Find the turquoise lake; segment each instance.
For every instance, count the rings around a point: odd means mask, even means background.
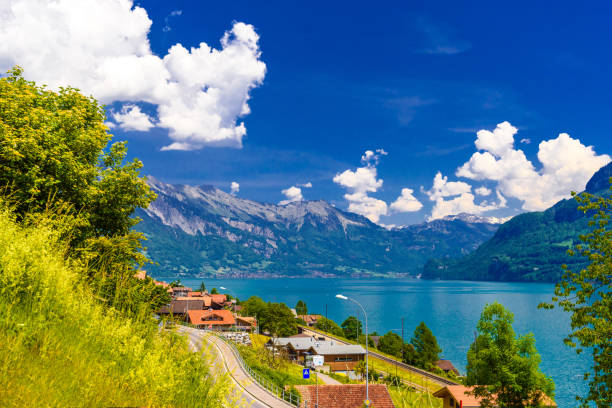
[[[392,329],[401,329],[401,319],[404,318],[404,329],[406,341],[410,338],[416,326],[423,320],[434,333],[443,351],[442,357],[450,360],[461,372],[465,373],[467,351],[474,338],[476,323],[485,304],[497,301],[513,312],[515,317],[514,327],[517,334],[534,333],[536,340],[536,346],[542,358],[541,368],[556,384],[556,400],[559,407],[572,407],[577,405],[573,396],[585,394],[588,387],[582,378],[583,373],[589,370],[591,363],[589,354],[576,355],[574,351],[563,344],[563,338],[570,330],[569,315],[559,309],[549,310],[537,310],[538,303],[550,300],[554,288],[552,284],[480,282],[456,281],[428,281],[408,279],[378,280],[346,279],[256,279],[228,280],[206,279],[205,284],[209,290],[223,285],[241,299],[256,295],[267,301],[282,302],[293,308],[299,299],[307,303],[309,313],[325,314],[326,304],[328,317],[340,324],[347,316],[358,314],[357,306],[349,302],[336,299],[335,295],[340,293],[358,300],[365,308],[368,314],[368,330],[383,334]],[[201,279],[182,279],[183,284],[196,288],[200,285]],[[160,277],[168,282],[173,279]],[[363,321],[362,312],[358,317]]]

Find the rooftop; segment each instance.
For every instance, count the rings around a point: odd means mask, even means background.
[[[465,408],[473,408],[480,407],[480,403],[478,398],[467,393],[474,388],[470,386],[454,385],[452,386],[447,386],[435,392],[433,395],[439,398],[443,398],[450,396]],[[557,407],[556,403],[550,398],[548,396],[544,396],[542,406],[547,407]]]
[[[232,325],[236,323],[235,318],[229,310],[190,310],[188,313],[189,318],[189,322],[194,325],[214,326],[223,325]]]
[[[322,355],[362,354],[365,354],[365,349],[360,345],[346,345],[333,341],[323,341],[315,339],[311,337],[289,337],[285,338],[271,338],[267,344],[284,347],[290,347],[297,351],[307,351],[311,349],[317,354]]]
[[[327,408],[361,408],[366,398],[366,386],[362,384],[346,384],[342,385],[318,385],[318,396],[319,406]],[[394,405],[387,389],[386,385],[378,384],[369,384],[369,397],[373,407],[380,408],[394,408]],[[316,395],[317,393],[316,386],[312,385],[296,385],[295,387],[302,396],[302,402],[301,407],[305,407],[305,401],[310,400],[308,407],[314,407],[314,403],[317,399]]]

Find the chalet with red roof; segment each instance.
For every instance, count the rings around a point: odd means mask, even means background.
[[[218,330],[227,330],[233,327],[237,323],[230,310],[190,310],[188,313],[188,322],[195,326],[196,328]]]

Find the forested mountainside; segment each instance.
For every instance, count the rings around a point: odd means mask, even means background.
[[[148,182],[158,197],[148,208],[137,213],[143,220],[136,228],[147,236],[147,255],[158,264],[148,268],[156,275],[220,276],[394,276],[420,273],[427,260],[433,257],[458,257],[468,253],[493,235],[498,226],[489,219],[462,215],[406,227],[388,230],[371,222],[365,217],[338,209],[324,201],[302,201],[281,205],[262,203],[240,198],[210,186],[170,185],[149,177]]]
[[[423,277],[429,279],[450,279],[500,281],[526,281],[553,282],[558,280],[563,272],[560,265],[566,264],[572,269],[579,269],[585,265],[584,259],[579,256],[572,257],[566,254],[568,249],[579,243],[579,235],[588,232],[588,224],[591,214],[585,214],[577,209],[578,205],[574,199],[564,199],[545,211],[520,214],[500,226],[494,236],[480,246],[474,252],[460,259],[432,259],[426,265],[423,272]],[[606,196],[610,195],[610,177],[612,177],[612,162],[596,172],[586,185],[585,191],[591,194]]]

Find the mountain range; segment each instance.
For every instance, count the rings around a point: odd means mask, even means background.
[[[569,256],[566,251],[579,243],[579,236],[589,231],[588,223],[592,215],[578,210],[578,203],[573,199],[564,199],[545,211],[524,213],[514,217],[500,226],[496,233],[469,255],[458,259],[447,257],[443,259],[432,259],[426,264],[422,277],[428,279],[448,279],[502,281],[527,281],[550,282],[558,281],[563,272],[561,265],[565,264],[572,270],[579,270],[587,264],[586,260],[580,256]],[[609,197],[611,193],[609,180],[612,176],[612,162],[596,172],[586,185],[585,192],[595,195]]]
[[[387,229],[371,222],[363,216],[341,210],[324,201],[298,201],[282,205],[268,204],[240,198],[211,186],[171,185],[148,176],[148,183],[158,197],[147,209],[136,212],[143,221],[135,228],[144,233],[148,240],[146,253],[156,264],[149,267],[152,273],[158,276],[241,277],[297,277],[312,276],[335,277],[383,277],[417,275],[421,273],[426,262],[432,258],[455,258],[468,254],[493,235],[498,228],[497,219],[488,219],[464,214],[406,227]]]

